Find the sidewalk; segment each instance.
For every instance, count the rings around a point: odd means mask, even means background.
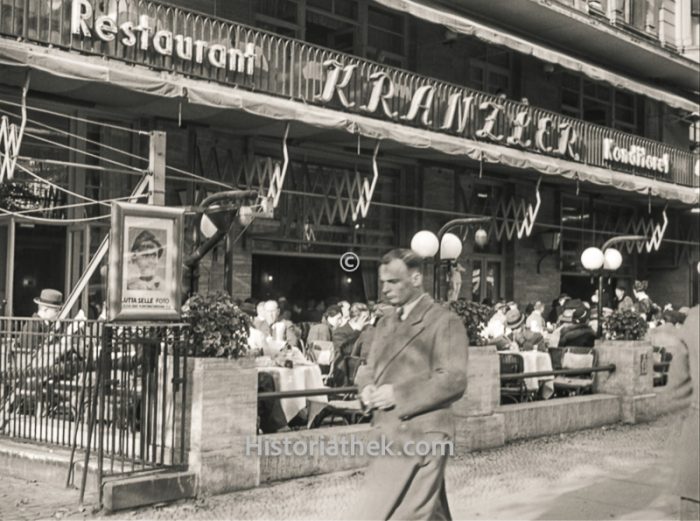
[[[454,520],[674,520],[679,519],[678,502],[666,490],[672,479],[670,452],[680,417],[676,415],[661,418],[652,423],[636,425],[620,425],[514,443],[493,450],[455,455],[448,464],[446,479],[449,502]],[[196,519],[299,520],[303,519],[332,520],[361,499],[362,471],[350,471],[265,485],[246,491],[107,515],[101,513],[96,516],[106,520],[163,519],[170,521]],[[77,504],[77,491],[64,489],[57,483],[43,485],[3,476],[0,482],[0,520],[65,519],[92,519],[90,506],[82,513]]]

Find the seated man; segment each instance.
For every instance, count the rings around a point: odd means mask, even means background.
[[[266,321],[269,326],[272,337],[276,340],[284,341],[288,346],[297,347],[299,346],[300,331],[296,328],[292,322],[288,320],[280,319],[280,310],[278,302],[274,300],[270,300],[264,303],[264,308]]]
[[[37,320],[27,321],[22,328],[19,339],[19,344],[21,348],[36,350],[47,340],[47,337],[55,323],[55,321],[63,304],[63,295],[60,291],[52,289],[43,289],[39,297],[34,299],[35,304],[37,304],[37,310],[31,317],[43,319],[41,321]]]

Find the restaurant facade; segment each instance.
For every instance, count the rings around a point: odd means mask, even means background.
[[[511,12],[493,12],[489,2],[427,2],[388,0],[300,0],[155,2],[132,0],[0,0],[0,110],[3,146],[15,147],[18,167],[4,166],[0,182],[0,314],[31,315],[34,298],[44,286],[71,291],[109,230],[109,201],[127,198],[143,174],[148,175],[152,131],[166,132],[164,204],[192,207],[219,190],[253,188],[274,196],[274,216],[234,225],[226,241],[205,257],[199,270],[199,292],[226,288],[237,298],[285,297],[302,305],[330,297],[358,300],[377,299],[377,265],[383,251],[408,246],[417,230],[438,231],[449,219],[484,216],[483,222],[453,229],[465,245],[458,261],[466,270],[460,295],[469,300],[550,301],[562,292],[588,299],[594,288],[580,261],[581,251],[620,234],[645,235],[649,240],[622,245],[623,263],[610,279],[648,279],[651,299],[680,306],[699,302],[700,116],[698,112],[698,4],[692,1],[606,2],[560,1],[547,6],[514,0]],[[82,296],[81,306],[97,314],[104,299],[105,270],[97,270]],[[362,260],[358,271],[342,271],[338,259],[350,250]],[[197,233],[190,221],[186,236],[190,249]]]

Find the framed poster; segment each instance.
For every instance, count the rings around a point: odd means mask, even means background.
[[[181,293],[184,209],[116,202],[112,204],[109,256],[108,309],[108,319],[120,321],[137,320],[178,320],[181,316]]]

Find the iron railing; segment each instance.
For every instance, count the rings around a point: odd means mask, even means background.
[[[161,467],[182,466],[186,461],[185,419],[187,352],[187,327],[176,324],[117,325],[96,321],[65,320],[48,323],[36,318],[0,318],[0,389],[2,401],[0,405],[0,434],[15,439],[41,443],[84,451],[87,464],[91,453],[95,455],[100,476],[136,472]]]
[[[483,126],[489,111],[478,107],[488,102],[498,102],[504,109],[497,117],[491,134],[509,136],[519,113],[527,111],[532,121],[522,136],[523,140],[531,140],[525,149],[557,156],[534,145],[538,121],[551,117],[552,131],[543,138],[543,148],[558,149],[558,129],[568,127],[578,134],[576,145],[579,156],[577,162],[688,186],[700,186],[700,179],[693,175],[695,156],[690,152],[662,143],[520,103],[502,99],[461,86],[278,35],[248,26],[161,3],[143,0],[107,0],[91,3],[94,10],[93,19],[103,15],[111,16],[119,26],[127,21],[137,24],[142,15],[148,17],[152,35],[161,29],[210,44],[218,44],[241,53],[254,48],[253,67],[215,67],[203,59],[201,63],[155,52],[152,44],[144,51],[138,45],[124,46],[119,35],[111,42],[71,35],[71,0],[0,0],[0,34],[88,54],[105,56],[133,64],[138,64],[300,101],[381,118],[475,140],[489,140],[475,132]],[[670,172],[665,174],[619,162],[612,164],[603,159],[603,141],[610,138],[624,151],[633,146],[645,148],[648,156],[669,156]],[[320,97],[328,76],[327,64],[332,62],[356,68],[344,90],[349,103],[346,107],[336,98],[323,102]],[[465,128],[460,130],[441,128],[452,95],[472,97],[472,114]],[[425,85],[435,88],[431,106],[432,121],[424,124],[399,118],[407,113],[417,90]],[[364,108],[369,100],[375,74],[387,74],[396,92],[387,102],[386,111],[397,115],[387,116],[381,106],[371,114]]]

